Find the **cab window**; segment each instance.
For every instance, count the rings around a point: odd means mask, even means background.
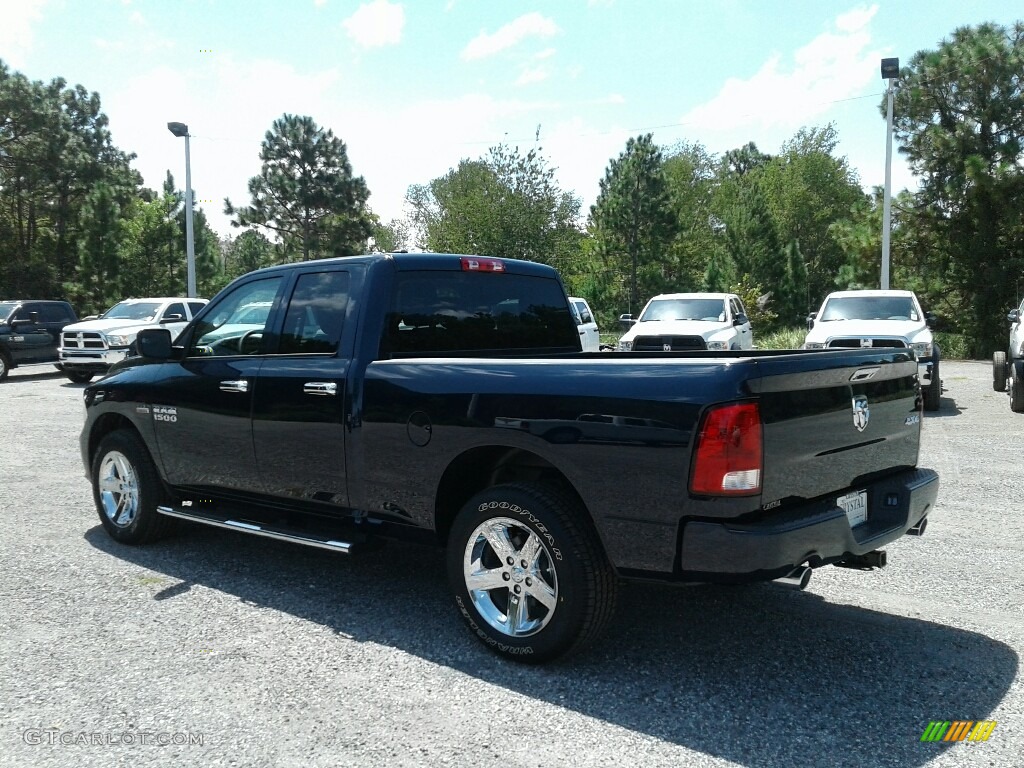
[[[344,270],[303,274],[298,278],[287,309],[279,347],[279,354],[334,354],[338,349],[349,299],[350,274]]]
[[[189,356],[255,355],[264,353],[264,342],[267,336],[273,303],[282,285],[283,278],[279,276],[245,283],[219,299],[196,325],[188,350]]]
[[[169,304],[162,316],[162,321],[167,322],[182,322],[187,319],[184,304],[180,302]]]

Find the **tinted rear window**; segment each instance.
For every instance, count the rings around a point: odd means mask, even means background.
[[[425,271],[398,273],[392,308],[387,315],[381,357],[447,353],[524,350],[543,351],[579,350],[579,340],[574,319],[561,286],[556,279],[510,274]]]

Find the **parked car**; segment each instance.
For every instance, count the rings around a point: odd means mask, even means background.
[[[577,323],[583,351],[588,352],[595,352],[601,350],[599,329],[594,315],[585,299],[578,297],[569,297],[569,301]]]
[[[918,360],[918,374],[925,410],[934,411],[939,410],[941,393],[940,364],[940,350],[933,338],[932,327],[936,319],[934,315],[923,312],[915,293],[904,290],[854,290],[829,293],[818,311],[807,316],[808,330],[804,345],[804,349],[843,348],[912,348]]]
[[[18,366],[57,363],[60,332],[68,325],[77,321],[75,313],[69,302],[48,300],[0,300],[0,380],[6,378],[10,370]]]
[[[595,639],[611,620],[620,578],[676,582],[784,580],[805,587],[812,569],[832,564],[865,570],[884,565],[883,545],[923,531],[939,490],[937,473],[917,466],[920,444],[915,361],[910,351],[853,349],[811,354],[799,350],[604,356],[583,352],[562,281],[552,267],[523,261],[419,253],[370,255],[282,265],[256,271],[233,282],[174,340],[165,328],[141,330],[138,355],[84,389],[85,422],[79,443],[99,519],[112,539],[131,546],[156,540],[178,519],[345,553],[371,547],[380,538],[398,538],[444,546],[454,608],[474,636],[505,657],[536,663],[572,653]],[[242,307],[272,301],[262,328],[242,330],[238,346],[208,342]]]
[[[629,314],[620,315],[620,323],[629,329],[619,340],[618,349],[624,351],[749,350],[753,348],[753,335],[750,321],[739,297],[729,293],[677,293],[654,296],[645,306],[637,321]]]
[[[207,299],[173,297],[129,299],[119,302],[97,318],[66,326],[60,335],[59,360],[57,365],[72,382],[87,383],[97,374],[106,373],[112,365],[128,356],[139,331],[145,328],[164,327],[175,336],[207,303]]]
[[[993,354],[993,386],[995,391],[1004,392],[1009,390],[1011,410],[1017,413],[1024,413],[1024,300],[1019,307],[1009,312],[1007,318],[1010,324],[1008,351],[998,351]]]

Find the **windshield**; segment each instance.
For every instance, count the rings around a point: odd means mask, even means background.
[[[725,302],[721,299],[668,299],[652,301],[644,311],[639,320],[640,322],[657,321],[688,320],[699,320],[713,322],[724,322],[726,317],[725,310]]]
[[[833,298],[827,302],[819,319],[823,321],[846,320],[871,320],[916,321],[920,319],[912,298],[907,296],[876,296],[872,297],[851,297]]]
[[[127,319],[144,321],[154,319],[162,304],[156,302],[121,302],[110,309],[101,316],[102,319]]]
[[[6,322],[13,311],[18,305],[16,302],[0,302],[0,323]]]

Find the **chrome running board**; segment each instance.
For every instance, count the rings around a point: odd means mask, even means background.
[[[164,506],[157,506],[157,512],[163,515],[217,527],[293,543],[349,554],[352,548],[352,543],[285,529],[236,520],[211,513],[203,513]]]

